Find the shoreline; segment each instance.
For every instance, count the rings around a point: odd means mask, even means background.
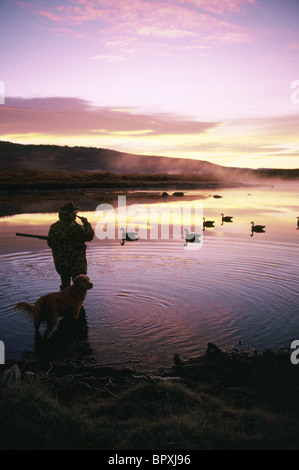
[[[296,366],[291,363],[289,353],[281,350],[259,353],[225,352],[209,342],[205,353],[201,356],[183,360],[175,353],[173,367],[161,369],[159,373],[140,374],[128,366],[104,366],[72,359],[63,362],[37,361],[12,361],[5,366],[15,379],[12,383],[1,389],[0,412],[2,418],[0,440],[0,449],[91,450],[150,450],[154,449],[191,450],[299,450],[298,430],[299,410],[297,395],[299,376]],[[54,432],[64,415],[68,415],[68,424],[57,439]],[[33,394],[35,403],[44,404],[44,409],[35,408],[29,400]],[[80,437],[74,439],[73,428],[81,428]],[[51,421],[54,410],[57,415]],[[43,434],[46,427],[48,435]],[[35,428],[32,432],[33,421]]]
[[[275,176],[268,178],[258,177],[254,178],[248,177],[245,182],[230,176],[226,175],[226,179],[217,177],[211,174],[169,174],[165,173],[157,174],[139,174],[90,171],[68,171],[0,170],[0,181],[1,185],[0,196],[2,202],[0,216],[12,215],[24,212],[56,212],[63,201],[69,201],[70,199],[78,204],[81,210],[93,211],[98,204],[103,203],[113,204],[119,195],[126,195],[127,199],[148,202],[156,201],[171,202],[182,196],[186,200],[191,200],[195,198],[187,192],[197,192],[196,198],[206,198],[200,192],[208,191],[212,193],[230,189],[261,187],[272,187],[276,184],[294,184],[294,179],[281,179]],[[183,192],[183,196],[174,195]]]
[[[214,189],[243,187],[255,185],[263,185],[280,180],[273,177],[270,180],[261,178],[247,178],[246,183],[242,182],[234,177],[229,177],[221,178],[213,175],[196,173],[189,174],[179,173],[141,174],[102,172],[74,171],[64,171],[14,170],[0,170],[0,175],[1,191],[2,195],[23,193],[38,192],[46,194],[50,192],[72,191],[85,192],[101,191],[105,192],[128,191],[166,191]]]
[[[64,184],[46,184],[36,185],[29,182],[25,183],[15,184],[2,185],[0,192],[1,206],[0,217],[13,215],[25,212],[35,213],[44,212],[56,212],[63,203],[70,200],[79,205],[81,211],[93,211],[100,203],[116,204],[118,196],[125,196],[130,202],[171,202],[181,200],[185,201],[210,197],[222,197],[218,194],[221,190],[254,187],[258,184],[212,181],[214,180],[189,181],[177,175],[174,179],[170,177],[169,181],[151,180],[142,182],[138,179],[134,181],[124,179],[121,181],[100,183],[96,186],[80,182],[73,184],[66,180]],[[209,196],[201,194],[210,190]],[[261,182],[257,185],[263,187],[265,183]]]
[[[61,190],[35,191],[31,190],[25,191],[0,191],[1,206],[0,211],[0,217],[9,216],[24,213],[57,212],[64,203],[70,201],[74,202],[80,207],[80,211],[94,211],[99,204],[107,203],[116,205],[118,201],[118,196],[126,196],[127,200],[133,203],[142,201],[143,203],[160,202],[162,203],[180,200],[192,200],[196,197],[198,200],[207,198],[199,193],[195,196],[185,194],[186,189],[178,191],[183,192],[183,196],[175,196],[176,189],[167,189],[151,190],[139,188],[141,189],[97,190],[73,189]],[[162,194],[167,192],[167,196]]]
[[[49,212],[57,212],[61,206],[67,201],[75,202],[79,206],[81,211],[94,211],[98,205],[103,203],[112,204],[117,204],[118,200],[118,196],[126,196],[127,200],[131,202],[141,202],[145,203],[158,202],[162,203],[183,200],[205,199],[207,197],[200,193],[208,190],[212,192],[223,189],[219,187],[205,187],[198,189],[198,194],[189,196],[188,191],[197,191],[196,189],[182,188],[177,187],[167,188],[163,187],[159,188],[132,188],[88,189],[83,188],[77,189],[45,190],[0,191],[1,206],[0,211],[0,217],[8,216],[26,212],[32,213]]]

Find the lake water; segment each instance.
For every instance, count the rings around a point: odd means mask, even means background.
[[[214,227],[205,229],[202,234],[202,243],[194,249],[185,249],[183,233],[181,239],[141,239],[137,242],[121,245],[118,239],[99,239],[96,235],[92,242],[87,244],[88,273],[95,287],[88,293],[85,303],[85,315],[75,332],[63,329],[63,321],[56,334],[61,336],[55,346],[56,353],[63,355],[71,352],[84,357],[93,354],[100,363],[136,361],[140,368],[155,368],[172,365],[175,352],[183,358],[201,354],[206,348],[208,342],[213,342],[223,349],[230,349],[239,342],[257,349],[288,347],[293,339],[299,339],[299,231],[297,227],[299,189],[294,186],[275,186],[218,190],[219,198],[211,190],[189,193],[173,202],[160,201],[169,208],[173,203],[178,207],[202,207],[204,218],[215,221]],[[49,225],[57,220],[57,213],[27,213],[0,218],[1,233],[0,237],[1,257],[0,284],[0,339],[4,342],[6,358],[20,358],[24,353],[34,356],[38,353],[35,346],[33,324],[12,308],[21,299],[33,303],[40,295],[59,290],[60,280],[54,268],[51,252],[45,241],[16,237],[15,232],[23,232],[47,235]],[[94,210],[83,213],[95,228],[100,216]],[[267,226],[264,233],[254,233],[252,237],[250,221]],[[231,223],[221,223],[221,214],[234,216]],[[147,209],[157,204],[157,200],[146,203]]]

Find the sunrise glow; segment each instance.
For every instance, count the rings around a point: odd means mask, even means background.
[[[259,168],[299,168],[299,145],[298,136],[299,114],[299,34],[298,30],[299,4],[297,0],[165,0],[108,0],[65,0],[57,3],[44,0],[3,1],[0,6],[0,33],[2,48],[0,76],[2,95],[0,99],[0,140],[19,143],[48,144],[108,148],[129,153],[198,159],[227,166]]]

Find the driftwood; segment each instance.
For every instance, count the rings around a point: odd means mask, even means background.
[[[176,352],[173,358],[174,366],[159,371],[157,375],[153,372],[136,373],[135,366],[139,361],[129,361],[100,364],[93,361],[70,359],[62,361],[22,360],[8,364],[0,385],[0,399],[4,391],[11,385],[23,381],[27,384],[38,378],[55,393],[57,397],[68,402],[79,399],[84,401],[94,397],[110,395],[115,398],[120,398],[123,392],[135,384],[142,381],[152,384],[162,382],[179,382],[191,385],[197,383],[215,387],[224,387],[228,393],[241,387],[249,388],[255,379],[256,371],[263,376],[265,367],[275,369],[277,361],[282,361],[282,366],[286,373],[290,374],[290,380],[293,380],[294,368],[290,362],[288,354],[276,354],[270,351],[260,354],[248,352],[243,353],[234,349],[230,352],[224,352],[212,343],[208,343],[207,349],[203,355],[184,360]],[[124,365],[132,364],[132,368]]]
[[[184,380],[180,377],[172,376],[164,376],[166,377],[149,374],[150,375],[133,375],[132,377],[137,380],[144,380],[150,382],[166,381],[164,382],[172,381],[180,381]]]
[[[20,383],[21,379],[21,372],[19,366],[15,363],[13,366],[8,369],[4,371],[3,377],[0,386],[0,397],[2,397],[4,391],[10,386],[15,383]]]
[[[71,359],[64,361],[50,361],[28,360],[18,360],[18,364],[9,365],[3,376],[0,386],[0,398],[9,385],[23,381],[28,384],[32,383],[37,378],[52,389],[61,399],[71,400],[76,396],[80,396],[80,399],[102,395],[106,396],[109,395],[115,398],[119,398],[119,393],[130,384],[135,382],[134,374],[135,370],[125,367],[125,363],[134,365],[140,362],[131,360],[121,362],[100,364]]]

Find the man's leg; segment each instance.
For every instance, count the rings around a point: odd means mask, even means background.
[[[72,280],[74,280],[76,276],[80,275],[81,274],[87,274],[87,263],[85,259],[77,261],[77,263],[74,263],[71,269],[71,274]]]
[[[65,272],[59,272],[61,280],[60,290],[62,290],[70,286],[71,284],[71,277],[69,273]]]

